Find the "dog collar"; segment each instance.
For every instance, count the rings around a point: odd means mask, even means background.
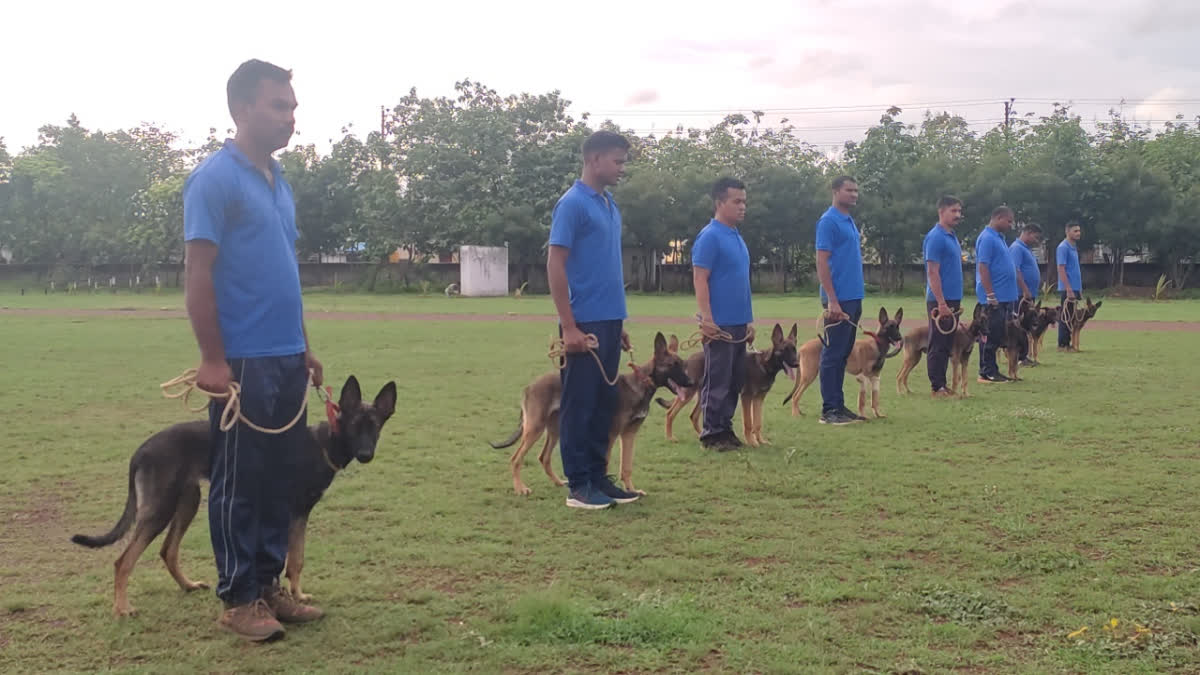
[[[331,431],[334,435],[339,433],[339,428],[338,419],[340,415],[340,406],[333,402],[332,397],[332,390],[331,386],[326,386],[325,389],[327,396],[325,397],[325,404],[326,412]]]
[[[652,378],[633,362],[628,364],[643,385],[652,386],[653,382]]]

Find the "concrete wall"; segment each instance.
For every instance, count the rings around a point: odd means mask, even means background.
[[[469,297],[490,297],[507,295],[509,291],[509,274],[508,251],[507,247],[461,246],[459,260],[461,278],[460,287],[461,296]]]

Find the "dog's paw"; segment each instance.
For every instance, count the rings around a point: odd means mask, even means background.
[[[520,485],[522,486],[515,487],[514,491],[517,496],[526,496],[531,495],[532,491],[528,486]]]
[[[114,607],[113,615],[117,618],[133,617],[137,615],[137,610],[129,605],[127,605]]]
[[[875,410],[874,414],[875,418],[880,419],[886,419],[887,417],[886,415],[881,412]]]

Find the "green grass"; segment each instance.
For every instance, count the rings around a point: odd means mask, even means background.
[[[895,361],[884,371],[883,420],[836,430],[816,424],[817,391],[803,397],[804,418],[791,419],[780,404],[790,382],[782,378],[768,399],[766,429],[773,446],[720,455],[703,452],[682,423],[676,445],[663,441],[661,409],[655,407],[638,439],[634,479],[650,496],[605,513],[573,513],[529,457],[524,476],[534,495],[513,496],[506,454],[487,447],[513,430],[521,387],[547,369],[545,323],[311,321],[309,329],[335,388],[353,372],[372,396],[390,378],[399,385],[400,403],[371,465],[355,465],[335,481],[311,519],[304,584],[329,615],[270,646],[244,646],[214,627],[219,605],[211,592],[180,593],[151,546],[133,575],[129,594],[140,615],[120,622],[111,618],[112,564],[121,547],[90,551],[69,543],[70,534],[106,532],[124,504],[128,458],[146,435],[190,415],[156,387],[195,361],[195,346],[185,320],[0,317],[0,344],[5,345],[0,497],[0,672],[250,672],[766,672],[1195,672],[1200,666],[1194,515],[1200,509],[1196,401],[1200,379],[1191,365],[1196,337],[1186,333],[1088,331],[1081,355],[1050,354],[1017,385],[973,387],[973,399],[935,404],[927,396],[894,394]],[[183,542],[183,568],[195,579],[213,582],[215,577],[204,508]],[[632,298],[631,309],[646,316],[685,314],[687,298]],[[396,296],[402,312],[469,303]],[[514,304],[541,308],[545,298],[478,302],[481,314]],[[632,328],[638,355],[649,355],[655,324]],[[1200,315],[1195,303],[1169,303],[1183,314]],[[379,298],[336,297],[365,307]]]
[[[359,294],[337,293],[322,289],[306,289],[304,300],[307,312],[441,313],[490,315],[517,314],[553,316],[555,309],[547,296],[488,298],[448,298],[438,293],[425,296],[417,294]],[[183,294],[177,291],[165,291],[161,294],[128,292],[70,295],[63,293],[53,295],[31,294],[23,296],[11,289],[0,290],[0,308],[183,310]],[[1195,322],[1200,320],[1200,301],[1174,300],[1157,303],[1146,299],[1106,298],[1097,319],[1109,320]],[[754,299],[755,312],[758,317],[807,319],[815,320],[821,309],[815,293],[798,294],[757,294]],[[630,317],[691,317],[696,311],[694,298],[688,295],[631,294],[627,297]],[[891,310],[901,305],[909,312],[923,310],[924,298],[917,294],[893,295],[869,294],[865,305],[874,313],[881,302]]]

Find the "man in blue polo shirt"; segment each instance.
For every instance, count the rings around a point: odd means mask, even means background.
[[[952,196],[942,196],[937,203],[938,221],[925,237],[923,244],[923,256],[926,266],[927,286],[926,301],[929,318],[929,345],[927,361],[927,371],[934,398],[949,398],[954,394],[946,387],[946,372],[954,336],[953,330],[947,335],[941,331],[951,329],[954,325],[952,314],[960,308],[964,285],[961,247],[955,232],[962,219],[962,201]]]
[[[865,294],[860,235],[850,213],[857,203],[859,191],[856,181],[851,176],[839,176],[832,181],[833,203],[818,221],[816,228],[817,273],[820,284],[820,299],[828,314],[825,320],[825,343],[821,352],[819,373],[822,398],[821,423],[839,426],[861,422],[866,420],[847,408],[844,403],[843,384],[846,365],[856,337],[856,326],[862,314],[862,301]]]
[[[237,129],[235,137],[191,171],[183,190],[187,312],[202,356],[195,383],[203,390],[224,395],[232,382],[239,382],[241,413],[261,427],[285,427],[305,402],[311,368],[314,385],[322,383],[322,365],[313,355],[306,336],[295,245],[297,234],[292,191],[271,153],[286,146],[294,130],[295,97],[289,71],[259,60],[243,62],[227,82],[228,105]],[[217,594],[227,607],[218,624],[251,641],[267,641],[283,635],[281,622],[300,623],[321,618],[321,610],[300,603],[278,584],[287,553],[293,459],[307,440],[305,414],[289,431],[276,435],[257,432],[241,422],[225,433],[218,426],[225,399],[216,399],[210,404],[211,462],[208,503],[211,539],[218,569]]]
[[[1041,278],[1040,271],[1033,249],[1041,246],[1042,234],[1041,227],[1035,223],[1028,223],[1022,227],[1021,233],[1009,248],[1010,253],[1018,272],[1017,280],[1023,297],[1031,303],[1036,302],[1039,294]],[[1021,366],[1032,367],[1039,364],[1029,359],[1029,347],[1027,343],[1020,354]]]
[[[616,185],[623,175],[631,144],[621,135],[607,131],[594,132],[582,146],[584,164],[581,178],[561,197],[553,210],[547,269],[550,288],[567,354],[565,368],[561,371],[560,444],[563,466],[570,487],[566,506],[583,509],[604,509],[616,503],[634,502],[640,495],[618,488],[605,473],[609,430],[617,406],[618,390],[606,382],[619,376],[620,349],[629,347],[629,338],[622,326],[626,314],[621,239],[621,214],[607,188]],[[588,353],[587,335],[597,337],[596,351],[604,368]]]
[[[1065,238],[1058,246],[1056,252],[1056,262],[1058,273],[1058,289],[1060,293],[1060,316],[1071,317],[1081,296],[1082,290],[1081,270],[1077,245],[1082,235],[1080,224],[1072,222],[1065,227]],[[1071,322],[1069,317],[1067,321],[1058,320],[1058,351],[1071,351]]]
[[[745,379],[746,338],[752,321],[749,252],[738,228],[744,220],[746,208],[746,191],[744,183],[734,178],[722,178],[714,184],[711,194],[714,204],[714,217],[697,235],[691,251],[695,292],[703,331],[707,338],[704,342],[705,368],[700,401],[703,412],[703,431],[699,440],[705,448],[720,451],[732,450],[743,446],[733,430],[733,416]],[[715,339],[719,330],[728,333],[734,342]]]
[[[1002,383],[1012,381],[999,372],[996,357],[997,349],[1004,343],[1007,329],[1007,321],[1012,315],[1019,296],[1016,267],[1010,254],[1004,233],[1011,229],[1014,218],[1013,210],[1005,205],[994,208],[991,215],[989,225],[983,229],[976,241],[976,291],[978,304],[987,304],[991,307],[986,338],[980,348],[979,363],[979,383]]]

